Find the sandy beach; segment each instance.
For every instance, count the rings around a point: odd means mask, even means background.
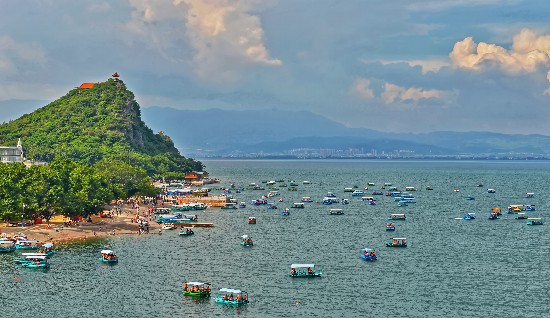
[[[112,218],[102,218],[95,215],[91,217],[92,222],[82,222],[68,226],[64,223],[68,220],[61,216],[56,216],[51,219],[49,223],[32,225],[33,226],[17,227],[9,226],[5,223],[0,226],[1,232],[10,235],[18,234],[20,232],[27,236],[28,239],[35,240],[42,242],[51,242],[57,244],[93,238],[107,237],[113,235],[138,235],[138,224],[134,223],[132,218],[135,216],[135,210],[125,204],[120,215],[113,215]],[[156,233],[162,227],[153,221],[150,224],[150,233]]]

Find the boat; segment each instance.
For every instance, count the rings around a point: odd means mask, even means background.
[[[515,219],[528,219],[528,217],[526,213],[524,212],[520,212],[515,215]]]
[[[256,218],[254,217],[248,217],[248,224],[256,224]]]
[[[4,240],[0,241],[0,253],[6,253],[13,252],[17,249],[16,248],[15,242],[14,242],[10,240]]]
[[[284,202],[284,198],[283,197],[279,197],[278,202]]]
[[[489,188],[488,190],[487,188],[487,193],[496,193],[496,190],[491,188]]]
[[[337,196],[332,192],[327,192],[327,195],[326,193],[325,197],[334,198]]]
[[[102,250],[101,253],[100,261],[104,262],[105,263],[117,263],[118,261],[118,256],[111,250]]]
[[[429,186],[428,187],[427,185],[426,190],[433,190],[433,187]]]
[[[44,254],[48,257],[49,257],[54,254],[54,249],[53,251],[54,244],[52,243],[44,243],[40,249],[39,247],[39,252],[45,253]]]
[[[211,288],[210,283],[194,282],[185,282],[184,280],[183,287],[183,293],[185,296],[196,297],[210,297],[211,293]]]
[[[313,202],[313,199],[310,197],[302,197],[301,202]]]
[[[189,220],[190,221],[194,222],[198,221],[198,216],[195,214],[183,214],[183,216],[184,218]]]
[[[347,187],[345,189],[344,187],[344,192],[353,192],[354,191],[353,188]]]
[[[543,221],[542,218],[538,218],[533,217],[529,218],[528,218],[526,222],[527,225],[543,225]]]
[[[17,240],[15,244],[16,248],[17,249],[28,250],[33,249],[33,250],[39,248],[38,241],[34,240]]]
[[[269,194],[268,192],[267,197],[271,197],[280,195],[279,194],[278,191],[269,191]]]
[[[386,243],[386,246],[389,247],[407,247],[407,245],[406,238],[393,238],[391,242]]]
[[[533,204],[529,205],[524,205],[524,210],[527,211],[535,211],[535,205]]]
[[[229,210],[233,209],[237,209],[237,205],[235,203],[230,202],[226,203],[223,207],[222,205],[221,209],[229,209]]]
[[[25,259],[20,262],[18,263],[20,263],[22,267],[31,268],[48,268],[50,267],[50,263],[45,255],[35,255],[31,256],[26,256]]]
[[[240,208],[245,208],[246,206],[246,202],[240,202],[238,206]]]
[[[321,271],[316,271],[315,269],[315,265],[313,264],[291,264],[291,270],[290,275],[291,277],[306,278],[321,277],[322,274]]]
[[[295,186],[291,186],[287,188],[289,192],[290,191],[297,191],[297,187]]]
[[[392,222],[388,222],[387,224],[386,222],[386,231],[395,231],[395,226]]]
[[[327,205],[329,205],[340,202],[341,201],[334,197],[324,197],[322,203],[322,204]]]
[[[175,226],[173,224],[169,223],[168,224],[164,224],[161,229],[164,231],[165,230],[174,230],[175,228]]]
[[[376,191],[372,191],[371,195],[383,195],[383,192],[381,191],[374,190]]]
[[[285,208],[281,213],[282,216],[289,216],[290,214],[290,213],[288,208]]]
[[[341,198],[341,204],[346,205],[350,203],[351,202],[347,199],[343,198],[342,200]]]
[[[397,206],[400,207],[404,207],[409,205],[404,201],[398,201]]]
[[[532,193],[525,193],[524,197],[527,198],[534,198],[534,195],[536,194]]]
[[[186,236],[193,235],[194,233],[193,229],[189,227],[185,227],[181,228],[181,229],[179,233],[180,236]]]
[[[306,180],[305,181],[304,179],[303,184],[311,184],[311,182]]]
[[[475,197],[471,196],[466,196],[465,199],[468,200],[475,200]]]
[[[187,206],[183,205],[172,205],[172,208],[161,208],[163,207],[154,208],[153,213],[153,214],[158,215],[170,214],[172,210],[179,211],[187,210]]]
[[[267,204],[267,200],[261,199],[255,199],[257,200],[253,200],[252,199],[251,204],[256,206],[259,205],[263,205]]]
[[[375,200],[372,196],[363,196],[362,198],[361,196],[361,201],[370,201],[368,202],[372,201],[376,201]]]
[[[277,209],[277,207],[274,202],[268,202],[267,207],[266,205],[267,209]]]
[[[363,260],[368,261],[373,261],[377,260],[377,256],[375,250],[370,248],[363,248],[360,255]]]
[[[405,186],[405,191],[416,191],[416,188],[411,186],[407,186],[406,188]]]
[[[469,212],[465,214],[463,218],[465,220],[471,220],[475,219],[475,213],[473,212]]]
[[[492,209],[491,207],[491,212],[497,214],[495,215],[500,216],[502,215],[501,208],[497,207],[493,207]]]
[[[215,298],[215,302],[226,305],[235,306],[239,306],[244,305],[249,303],[248,296],[247,292],[236,289],[226,288],[221,288],[216,294]]]
[[[342,209],[330,209],[329,212],[330,215],[343,215],[344,213]]]
[[[404,214],[390,214],[389,220],[406,220],[406,215]]]
[[[351,195],[354,196],[362,196],[366,193],[362,190],[354,190]]]
[[[489,220],[495,220],[500,218],[500,216],[495,212],[491,212],[491,213],[488,217]]]
[[[246,235],[242,235],[241,239],[242,237],[241,245],[247,247],[253,246],[253,242],[251,238],[251,237],[247,236],[249,235],[244,234]]]
[[[294,208],[301,209],[305,208],[305,207],[304,203],[293,203],[292,207],[290,208]]]

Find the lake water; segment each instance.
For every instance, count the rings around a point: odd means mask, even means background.
[[[269,191],[246,190],[239,194],[232,193],[237,200],[248,202],[247,208],[236,210],[209,209],[197,212],[200,221],[216,223],[214,228],[196,228],[194,236],[179,237],[177,231],[161,235],[121,236],[58,248],[47,271],[23,269],[12,262],[19,254],[0,255],[0,301],[3,317],[55,316],[62,317],[95,317],[113,315],[124,317],[206,317],[239,315],[245,317],[536,317],[548,315],[549,238],[548,225],[530,226],[505,212],[509,204],[536,204],[536,210],[528,215],[545,217],[549,209],[548,194],[550,175],[550,162],[428,161],[407,161],[297,160],[293,161],[204,161],[211,176],[222,179],[221,187],[233,183],[240,187],[266,180],[295,180],[299,185],[296,192],[278,188],[285,203],[276,203],[278,210],[269,210],[264,206],[251,206],[250,201]],[[224,287],[239,288],[249,292],[250,304],[237,309],[215,304],[213,298],[201,302],[181,296],[183,279],[211,282],[214,290]],[[399,208],[391,197],[375,196],[378,205],[371,205],[343,191],[345,187],[365,187],[368,182],[373,182],[366,195],[387,181],[402,189],[406,186],[416,187],[416,204]],[[314,263],[322,269],[323,277],[316,279],[293,279],[288,276],[291,263]],[[318,203],[328,190],[350,200],[351,204],[327,206]],[[112,266],[99,263],[99,251],[104,248],[114,249],[120,257],[119,264]],[[394,233],[384,231],[389,213],[406,213],[407,221],[396,221],[397,229]],[[316,203],[306,203],[305,209],[290,209],[290,217],[281,216],[282,209],[300,201],[302,196],[311,196]],[[377,262],[363,262],[359,255],[360,249],[367,246],[377,249],[379,258]],[[384,246],[393,237],[407,237],[408,248],[389,248]],[[252,235],[255,246],[244,249],[239,243],[241,234]],[[502,207],[504,215],[498,220],[487,220],[491,207]],[[478,218],[471,221],[459,220],[468,211],[476,212]],[[335,216],[327,214],[330,207],[344,209],[345,215]],[[247,224],[248,215],[257,217],[257,225]],[[524,198],[525,192],[535,192],[535,198]],[[494,188],[497,193],[487,193],[487,188]],[[476,198],[470,201],[464,198],[469,195]]]

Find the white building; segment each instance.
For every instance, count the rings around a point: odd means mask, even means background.
[[[5,163],[23,162],[24,160],[23,149],[21,144],[21,140],[19,139],[17,144],[18,145],[14,147],[4,146],[0,146],[0,162]]]

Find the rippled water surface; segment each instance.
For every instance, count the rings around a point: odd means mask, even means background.
[[[537,211],[529,212],[532,216],[547,217],[550,163],[544,162],[272,161],[205,161],[210,176],[222,179],[221,187],[234,183],[239,187],[264,180],[296,180],[300,185],[295,193],[279,187],[284,203],[277,203],[279,210],[267,210],[264,206],[235,210],[208,209],[197,213],[201,221],[216,223],[214,228],[197,228],[193,237],[179,237],[176,231],[161,235],[121,236],[58,248],[47,271],[20,268],[12,262],[19,254],[0,255],[2,317],[27,317],[37,314],[47,317],[96,317],[114,314],[121,317],[231,316],[256,317],[354,317],[358,316],[399,317],[540,317],[548,314],[549,241],[548,224],[531,227],[507,214],[493,221],[487,219],[490,208],[497,206],[504,209],[511,204],[536,204]],[[223,287],[240,288],[249,292],[250,304],[240,308],[230,308],[215,304],[212,298],[201,302],[183,297],[180,291],[184,277],[194,280],[211,282],[214,290]],[[376,183],[366,194],[388,181],[399,187],[415,186],[417,203],[398,208],[392,198],[376,195],[378,205],[372,206],[342,191],[346,187],[365,187],[368,181]],[[319,202],[328,190],[350,199],[352,204],[331,206],[344,209],[345,214],[340,216],[327,215],[330,207],[316,203],[307,203],[304,210],[291,209],[290,217],[280,216],[281,210],[306,195]],[[314,263],[322,267],[323,277],[318,279],[293,279],[288,276],[290,263]],[[120,257],[119,265],[106,265],[99,262],[99,250],[112,247]],[[390,213],[406,213],[407,221],[397,221],[397,232],[389,233],[383,228]],[[366,246],[378,249],[379,260],[371,263],[361,261],[358,251]],[[267,186],[265,191],[247,190],[233,196],[238,200],[249,202],[268,192]],[[387,248],[384,244],[393,236],[407,237],[409,246],[403,249]],[[242,234],[252,235],[255,246],[244,249],[238,242]],[[477,212],[477,220],[456,220],[468,211]],[[257,225],[247,225],[247,216],[257,216]],[[535,192],[535,198],[523,198],[525,192]],[[487,188],[497,189],[495,194],[487,194]],[[467,195],[476,197],[473,201],[464,200]]]

